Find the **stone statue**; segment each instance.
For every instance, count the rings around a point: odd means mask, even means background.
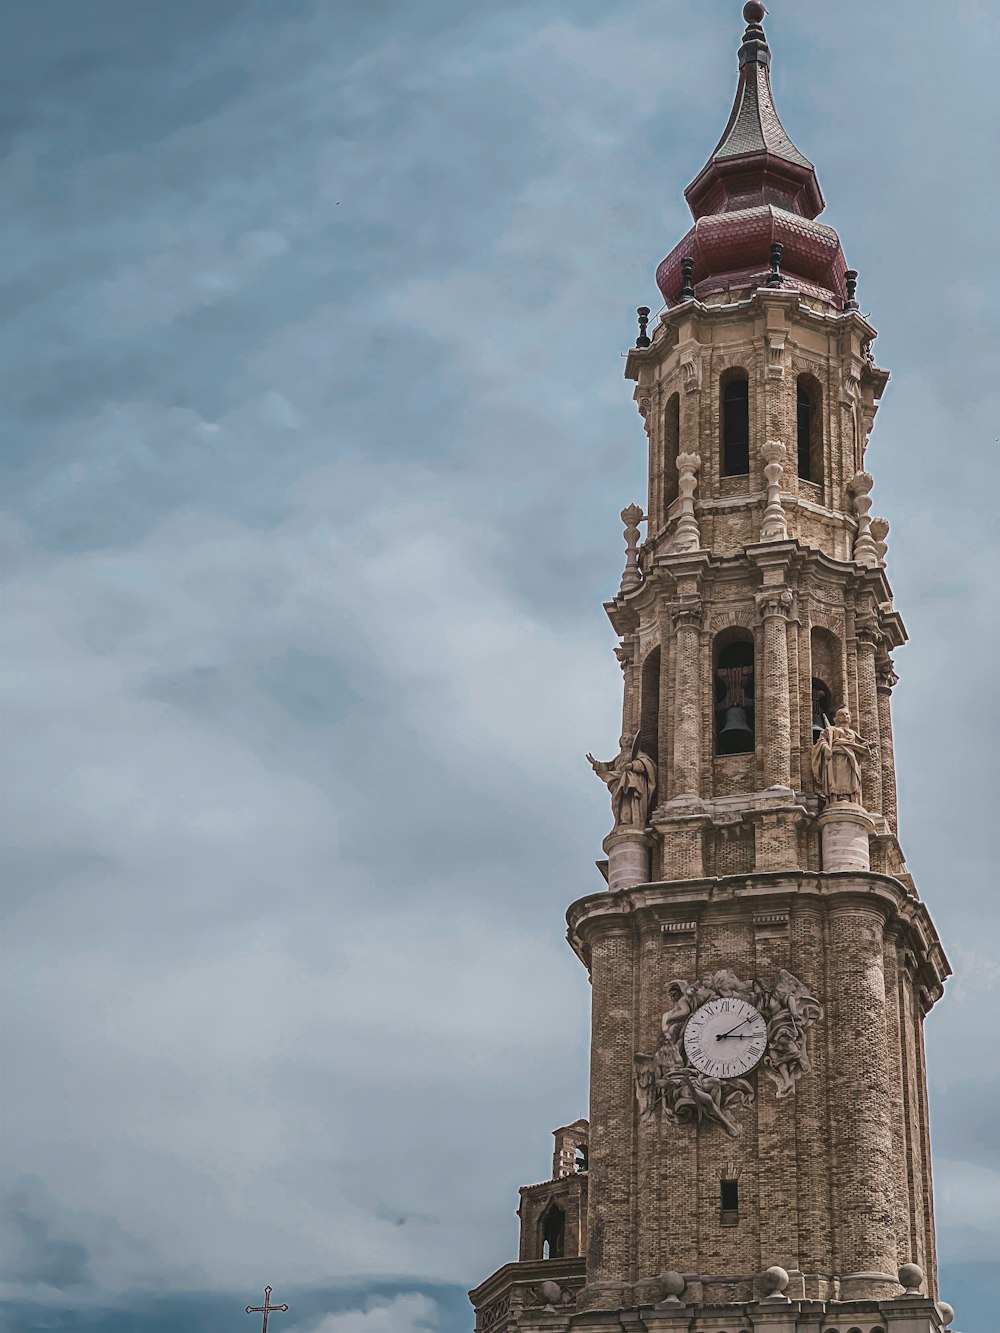
[[[812,753],[812,769],[817,792],[825,797],[827,802],[844,801],[862,805],[862,793],[860,756],[869,754],[872,746],[851,727],[851,714],[845,706],[837,710],[833,724],[824,716],[824,728],[814,746]]]
[[[642,1116],[649,1116],[660,1104],[667,1119],[675,1123],[695,1123],[705,1120],[718,1123],[730,1137],[739,1137],[742,1127],[727,1113],[733,1105],[744,1106],[753,1103],[755,1095],[751,1083],[741,1078],[718,1079],[702,1072],[686,1063],[679,1044],[675,1044],[664,1032],[653,1056],[636,1056],[636,1089]]]
[[[767,1020],[767,1050],[763,1062],[765,1071],[776,1085],[778,1100],[793,1095],[798,1078],[811,1069],[806,1049],[806,1031],[823,1013],[822,1007],[802,983],[785,969],[781,969],[771,991],[761,997],[758,1007]]]
[[[656,784],[656,765],[650,757],[639,750],[639,733],[630,741],[626,735],[620,738],[620,753],[614,760],[607,763],[596,760],[590,753],[586,756],[595,772],[609,786],[614,820],[614,832],[624,828],[644,829]]]

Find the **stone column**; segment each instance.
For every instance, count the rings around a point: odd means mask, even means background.
[[[838,801],[829,805],[816,822],[821,835],[821,849],[822,871],[827,872],[870,871],[870,836],[874,834],[875,828],[866,811],[861,807],[849,802]]]
[[[826,961],[824,943],[824,926],[819,899],[798,896],[793,902],[790,927],[792,944],[791,969],[824,1005],[827,1013],[808,1037],[808,1053],[812,1067],[810,1073],[798,1081],[793,1107],[786,1100],[782,1108],[794,1111],[798,1166],[797,1177],[799,1236],[798,1266],[806,1273],[817,1274],[828,1271],[833,1244],[830,1203],[831,1178],[834,1171],[829,1154],[811,1151],[809,1146],[827,1141],[829,1134],[828,1105],[828,1081],[830,1076],[829,997],[826,992]],[[822,1295],[816,1279],[812,1279],[806,1291],[806,1299],[817,1299]]]
[[[642,829],[622,828],[611,833],[603,841],[602,846],[609,859],[608,870],[608,887],[611,892],[617,892],[650,882],[650,854],[651,842],[649,837]]]
[[[866,810],[876,814],[882,814],[882,775],[880,753],[880,735],[876,680],[876,654],[882,636],[873,617],[859,617],[855,623],[858,712],[857,728],[863,738],[871,744],[871,751],[862,758],[862,802]]]
[[[701,743],[702,709],[699,664],[703,604],[699,597],[690,597],[673,604],[672,613],[675,636],[675,692],[674,715],[673,782],[672,798],[684,796],[701,797]]]
[[[892,1071],[887,1031],[882,911],[866,897],[867,881],[859,876],[857,891],[849,892],[831,905],[829,916],[829,983],[832,1002],[827,1022],[835,1053],[830,1073],[834,1214],[837,1220],[834,1268],[842,1277],[841,1291],[844,1301],[895,1296],[899,1288],[891,1276],[896,1270],[894,1163],[891,1123]]]
[[[769,587],[757,594],[757,607],[763,622],[763,688],[757,691],[762,707],[757,721],[758,731],[763,721],[763,767],[765,787],[790,787],[791,772],[790,767],[791,741],[787,625],[793,596],[786,586]]]
[[[634,1073],[634,939],[630,925],[620,919],[589,922],[585,933],[591,948],[592,1034],[590,1105],[587,1286],[581,1298],[581,1308],[616,1308],[622,1304],[623,1287],[629,1281],[633,1242],[631,1223],[635,1110]]]
[[[891,692],[898,679],[894,671],[891,657],[887,655],[876,661],[876,681],[882,797],[882,811],[893,834],[898,833],[897,822],[897,793],[891,713]]]

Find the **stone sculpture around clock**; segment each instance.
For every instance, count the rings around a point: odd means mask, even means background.
[[[756,1100],[753,1084],[729,1069],[749,1072],[758,1062],[775,1085],[778,1100],[793,1095],[799,1078],[811,1070],[807,1050],[807,1030],[824,1015],[822,1007],[802,982],[782,968],[769,989],[758,980],[742,981],[730,969],[705,974],[693,983],[677,978],[667,988],[672,1007],[662,1015],[660,1039],[652,1055],[639,1053],[635,1058],[635,1084],[641,1118],[648,1118],[659,1109],[667,1120],[676,1123],[717,1123],[729,1136],[738,1137],[742,1129],[734,1113]],[[737,1041],[736,1032],[745,1033],[752,1061],[740,1047],[740,1057],[731,1061],[710,1058],[703,1040],[685,1042],[692,1017],[710,1007],[697,1027],[710,1032],[726,1026],[726,1011],[717,1001],[738,1001],[732,1012],[734,1029],[714,1034],[719,1041]]]

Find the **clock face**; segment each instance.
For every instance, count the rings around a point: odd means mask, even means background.
[[[691,1064],[704,1073],[716,1078],[738,1077],[752,1070],[764,1054],[767,1046],[767,1025],[759,1011],[746,1001],[735,998],[717,998],[709,1001],[697,1009],[687,1022],[683,1037],[684,1047]]]

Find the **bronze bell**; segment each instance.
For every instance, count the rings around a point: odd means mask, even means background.
[[[746,710],[742,707],[735,706],[727,709],[724,724],[720,731],[720,748],[723,753],[741,753],[753,749],[753,731],[748,722]]]

